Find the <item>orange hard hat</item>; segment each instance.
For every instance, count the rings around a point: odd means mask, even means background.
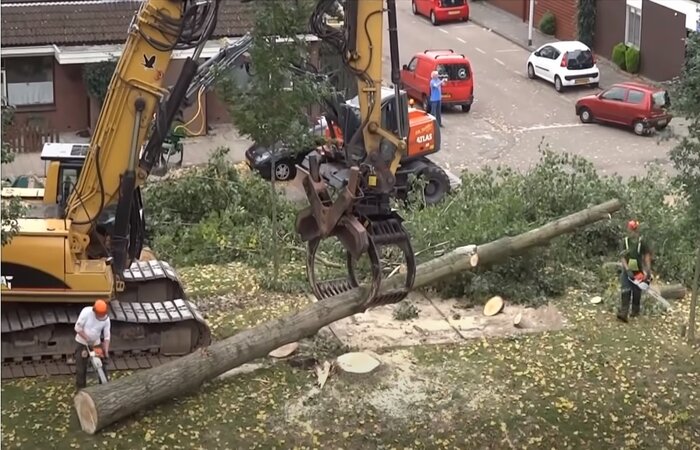
[[[631,231],[635,231],[637,230],[639,226],[639,222],[633,219],[631,220],[629,220],[627,224],[627,229]]]
[[[102,316],[106,315],[108,311],[108,307],[107,303],[103,300],[99,299],[94,302],[93,310],[97,315]]]

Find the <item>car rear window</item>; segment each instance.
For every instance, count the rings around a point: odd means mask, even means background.
[[[571,51],[568,51],[566,55],[567,59],[567,68],[571,70],[575,70],[588,69],[593,67],[594,63],[592,52],[589,50],[575,50]]]
[[[659,91],[652,94],[654,106],[658,108],[662,108],[670,106],[670,97],[667,91]]]
[[[441,78],[446,78],[450,81],[461,81],[468,80],[471,75],[469,65],[465,63],[455,63],[451,64],[442,64],[437,66],[437,70]]]
[[[443,7],[453,7],[462,6],[465,4],[466,0],[442,0],[441,5]]]

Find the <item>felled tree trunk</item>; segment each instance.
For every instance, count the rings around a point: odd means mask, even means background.
[[[118,379],[104,385],[96,385],[80,391],[75,397],[74,404],[83,430],[91,434],[136,412],[200,387],[202,383],[245,363],[264,356],[276,348],[314,334],[321,328],[334,322],[365,310],[364,305],[365,289],[356,289],[313,304],[292,315],[264,323],[165,364]],[[622,206],[620,201],[613,200],[578,212],[514,237],[505,237],[479,247],[472,245],[458,248],[447,254],[418,266],[414,288],[419,288],[464,271],[472,270],[476,266],[496,263],[511,255],[518,254],[533,247],[545,244],[552,239],[608,217]],[[383,291],[402,284],[402,275],[385,280]]]

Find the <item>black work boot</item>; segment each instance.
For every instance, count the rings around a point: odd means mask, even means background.
[[[617,317],[617,319],[623,322],[627,323],[628,321],[628,320],[627,316],[623,315],[620,313],[618,313],[616,317]]]

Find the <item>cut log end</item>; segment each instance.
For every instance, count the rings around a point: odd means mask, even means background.
[[[477,266],[479,262],[479,257],[477,253],[476,253],[471,256],[469,261],[472,268]]]
[[[293,342],[282,346],[268,353],[269,357],[280,359],[288,357],[292,354],[298,349],[299,345],[297,342]]]
[[[485,304],[483,312],[484,316],[494,316],[498,314],[503,310],[504,306],[504,300],[499,296],[494,296]]]
[[[341,355],[337,359],[337,366],[345,372],[357,374],[366,374],[371,372],[377,368],[380,364],[378,360],[366,353],[360,352],[352,352]]]
[[[81,427],[84,432],[91,434],[95,434],[97,430],[98,415],[94,401],[90,395],[83,391],[79,391],[74,398],[74,404]]]
[[[521,328],[522,326],[522,313],[518,313],[514,318],[513,321],[513,325],[517,328]]]

